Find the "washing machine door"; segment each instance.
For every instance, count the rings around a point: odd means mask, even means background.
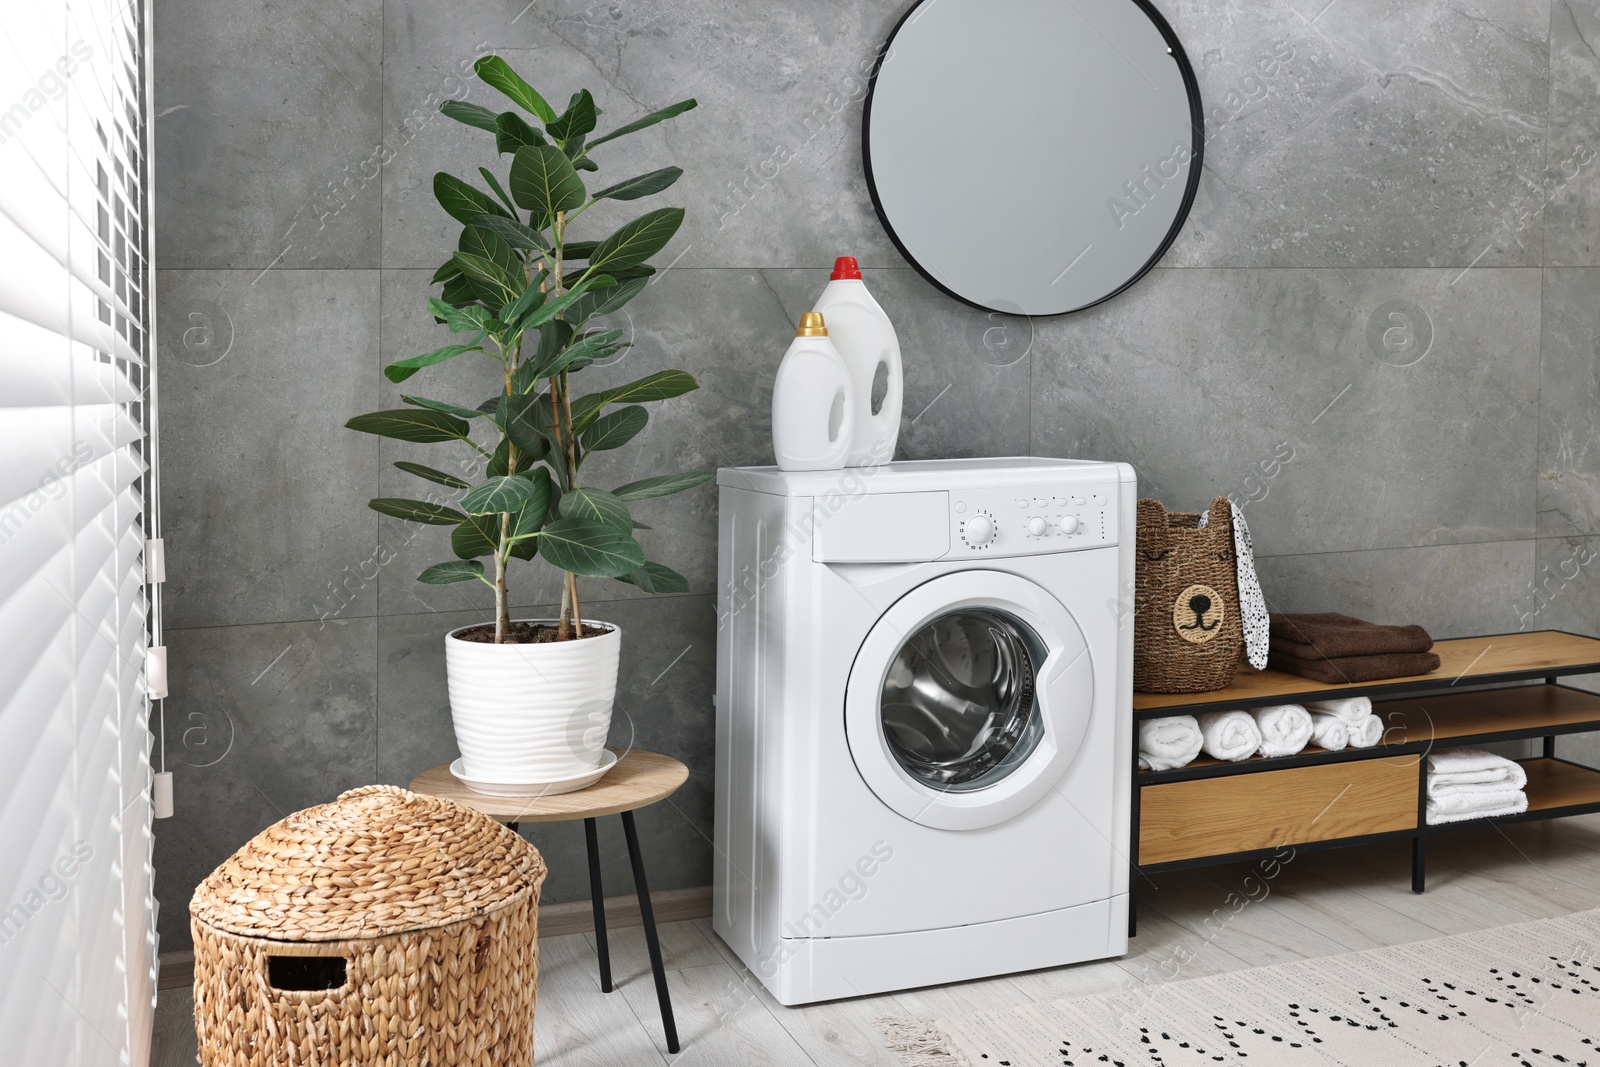
[[[1087,644],[1071,613],[1041,586],[1013,574],[991,571],[966,571],[937,578],[907,593],[882,615],[865,639],[853,665],[846,692],[846,732],[854,764],[879,800],[910,821],[940,829],[967,830],[994,825],[1022,813],[1047,794],[1076,757],[1087,729],[1093,701],[1093,671]]]

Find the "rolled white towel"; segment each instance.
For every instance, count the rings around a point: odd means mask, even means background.
[[[1197,718],[1203,737],[1203,751],[1215,759],[1234,761],[1247,759],[1260,749],[1262,740],[1261,733],[1254,718],[1247,712],[1240,710],[1204,713]]]
[[[1203,736],[1197,720],[1189,714],[1141,721],[1138,733],[1140,764],[1142,768],[1159,771],[1180,768],[1191,762],[1199,753],[1203,744]]]
[[[1347,724],[1347,743],[1350,748],[1359,749],[1374,747],[1382,741],[1385,732],[1382,721],[1376,714],[1369,714],[1357,724]]]
[[[1522,813],[1528,809],[1528,797],[1523,789],[1503,788],[1473,796],[1458,793],[1442,796],[1428,795],[1426,807],[1426,821],[1430,824],[1448,823]]]
[[[1261,735],[1260,751],[1264,757],[1282,757],[1296,755],[1304,749],[1312,737],[1313,727],[1310,716],[1304,707],[1294,704],[1259,707],[1251,711]]]
[[[1441,751],[1428,756],[1428,791],[1430,795],[1494,793],[1508,789],[1523,790],[1527,781],[1526,770],[1517,762],[1481,749],[1461,748]]]
[[[1341,751],[1348,745],[1349,724],[1334,714],[1311,712],[1313,741],[1324,750],[1331,752]]]
[[[1327,714],[1336,716],[1352,726],[1357,726],[1374,711],[1370,697],[1360,696],[1354,697],[1312,702],[1307,703],[1306,707],[1309,712]]]

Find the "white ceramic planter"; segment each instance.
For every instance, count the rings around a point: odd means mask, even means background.
[[[459,640],[454,630],[445,636],[448,690],[455,734],[468,777],[476,781],[518,785],[554,783],[594,769],[600,764],[615,699],[621,639],[619,626],[587,619],[585,625],[609,627],[607,634],[575,640],[537,644],[495,644]],[[553,624],[557,620],[517,620]]]

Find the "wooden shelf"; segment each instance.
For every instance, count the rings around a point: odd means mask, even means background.
[[[1385,721],[1387,743],[1396,744],[1451,740],[1459,738],[1524,731],[1532,733],[1565,732],[1587,725],[1600,729],[1600,695],[1548,684],[1383,702],[1373,708]]]
[[[1600,771],[1555,759],[1536,758],[1519,761],[1528,775],[1527,791],[1530,812],[1545,812],[1556,809],[1590,805],[1600,805]]]
[[[1432,649],[1442,659],[1440,669],[1429,674],[1362,683],[1326,685],[1304,677],[1270,669],[1259,672],[1242,665],[1233,684],[1224,689],[1200,694],[1133,694],[1133,709],[1146,719],[1156,712],[1172,713],[1211,710],[1221,707],[1247,707],[1275,703],[1297,703],[1355,695],[1375,695],[1446,687],[1455,684],[1482,684],[1532,679],[1546,675],[1600,672],[1600,640],[1559,631],[1541,631],[1437,641]]]

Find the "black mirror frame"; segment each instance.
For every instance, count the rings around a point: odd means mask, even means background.
[[[895,231],[884,208],[872,169],[870,142],[872,103],[882,63],[892,54],[896,36],[918,11],[939,0],[915,0],[894,26],[875,58],[863,104],[861,141],[863,166],[870,196],[881,225],[906,262],[934,287],[954,299],[975,309],[1022,317],[1053,317],[1081,312],[1116,297],[1142,279],[1159,261],[1175,240],[1189,214],[1197,193],[1204,156],[1205,136],[1204,113],[1197,80],[1184,48],[1170,24],[1149,0],[1127,0],[1139,7],[1160,33],[1178,67],[1188,98],[1193,136],[1189,174],[1180,204],[1171,227],[1150,258],[1136,272],[1113,291],[1087,304],[1066,311],[1035,315],[1008,309],[991,307],[957,293],[945,286],[914,257]]]

